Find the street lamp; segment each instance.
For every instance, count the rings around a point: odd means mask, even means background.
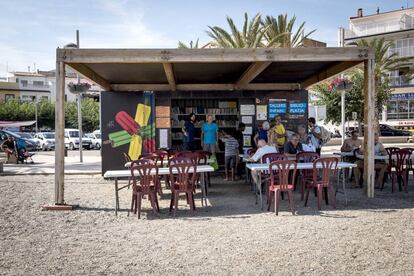
[[[73,93],[76,94],[77,100],[78,116],[78,120],[79,140],[79,147],[80,161],[82,164],[83,160],[83,154],[82,150],[83,150],[82,138],[83,134],[82,127],[82,122],[81,103],[82,95],[81,95],[83,91],[76,91],[76,89],[74,90],[69,90]],[[76,30],[76,44],[72,43],[67,44],[64,48],[72,48],[79,49],[79,30]],[[78,87],[80,84],[80,77],[78,73],[77,75],[77,81]]]

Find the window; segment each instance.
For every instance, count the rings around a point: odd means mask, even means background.
[[[27,87],[28,85],[28,81],[26,80],[21,80],[20,82],[23,87]]]
[[[6,101],[9,100],[15,99],[15,95],[13,94],[5,94],[5,99]]]
[[[48,96],[41,96],[41,100],[48,100]]]
[[[44,82],[42,81],[33,81],[33,85],[36,86],[44,86]]]

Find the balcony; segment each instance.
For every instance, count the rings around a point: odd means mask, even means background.
[[[390,86],[393,87],[407,86],[411,86],[414,85],[414,84],[413,80],[409,80],[407,77],[403,76],[391,76],[389,77],[390,81]]]

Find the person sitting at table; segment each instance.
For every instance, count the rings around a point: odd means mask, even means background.
[[[299,142],[302,144],[306,144],[308,140],[308,138],[310,138],[306,130],[306,129],[305,125],[301,124],[297,127],[297,132],[299,136]]]
[[[299,140],[301,139],[297,133],[291,135],[289,142],[285,144],[284,149],[284,154],[288,156],[296,156],[296,154],[303,151],[303,149],[302,145]]]
[[[377,188],[381,187],[382,183],[383,183],[384,175],[387,169],[387,163],[383,160],[375,160],[375,167],[374,167],[377,173],[376,180],[375,188]],[[386,156],[387,154],[386,150],[381,142],[379,142],[379,137],[378,133],[375,133],[374,138],[374,155],[379,156]],[[359,160],[356,162],[357,166],[358,167],[354,170],[355,176],[355,181],[352,185],[352,187],[360,187],[361,175],[361,171],[364,167],[364,160]],[[363,143],[358,153],[363,154],[364,150],[363,145]]]
[[[259,125],[258,130],[256,134],[253,139],[255,143],[256,147],[258,147],[258,140],[260,140],[261,139],[266,141],[267,143],[268,141],[268,130],[270,129],[270,125],[268,121],[264,121],[263,123]]]
[[[361,147],[363,143],[362,140],[358,139],[358,132],[357,130],[353,130],[351,133],[351,137],[345,140],[341,148],[341,152],[351,152],[355,150],[356,149]]]
[[[260,163],[262,158],[265,154],[272,153],[277,153],[277,151],[276,147],[268,145],[265,140],[261,139],[259,139],[258,142],[258,148],[254,155],[247,160],[251,162],[256,162],[260,161]],[[257,185],[258,183],[258,173],[261,173],[257,171],[252,171],[252,178],[255,184]]]
[[[308,135],[305,143],[300,142],[302,143],[302,146],[303,152],[316,152],[316,149],[312,142],[312,138],[309,136]]]

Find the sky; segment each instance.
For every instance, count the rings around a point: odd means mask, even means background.
[[[187,43],[192,40],[200,39],[200,43],[207,43],[209,39],[205,32],[208,26],[221,26],[227,29],[226,16],[233,18],[237,25],[241,27],[245,11],[251,17],[258,13],[275,16],[286,13],[297,18],[297,23],[305,21],[305,28],[309,31],[316,29],[311,38],[323,41],[333,47],[337,46],[337,29],[341,26],[347,27],[349,17],[356,15],[357,8],[364,8],[364,14],[374,14],[378,6],[383,11],[395,10],[405,6],[414,7],[414,0],[253,0],[210,0],[206,1],[194,0],[38,0],[0,0],[0,77],[6,76],[7,71],[26,71],[29,67],[44,70],[55,69],[55,51],[57,47],[62,47],[71,42],[76,42],[76,30],[80,30],[80,48],[176,48],[179,40]]]

